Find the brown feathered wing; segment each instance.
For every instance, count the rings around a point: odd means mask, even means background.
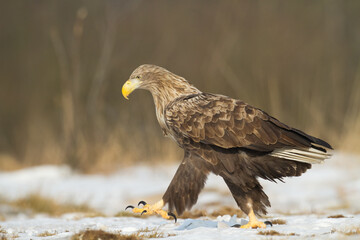
[[[188,138],[197,143],[209,144],[226,149],[239,148],[260,152],[267,153],[280,149],[285,150],[277,157],[282,157],[286,159],[313,163],[312,160],[322,160],[328,156],[324,148],[332,148],[329,144],[322,140],[309,135],[297,129],[289,127],[261,110],[253,107],[239,100],[220,95],[202,93],[179,98],[168,105],[165,114],[167,124],[177,138]],[[289,149],[298,149],[298,155],[296,158],[296,151],[289,153]]]

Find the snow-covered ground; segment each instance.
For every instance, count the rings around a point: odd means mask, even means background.
[[[141,218],[125,217],[113,217],[116,213],[121,211],[129,204],[135,205],[139,200],[144,200],[150,203],[160,199],[176,170],[176,166],[160,166],[154,167],[140,166],[122,169],[111,175],[82,175],[71,171],[68,167],[42,166],[11,172],[0,172],[0,197],[10,202],[31,194],[35,194],[54,199],[58,202],[65,203],[85,204],[104,214],[108,217],[81,218],[76,214],[66,214],[60,217],[52,217],[41,215],[30,216],[25,214],[13,214],[9,206],[0,204],[0,215],[4,218],[0,223],[0,240],[2,235],[16,239],[68,239],[74,234],[86,229],[98,229],[110,232],[128,234],[134,233],[142,229],[155,230],[164,234],[165,238],[178,239],[248,239],[289,238],[304,239],[312,237],[317,239],[360,238],[360,234],[350,234],[356,231],[360,232],[360,157],[337,153],[322,165],[316,165],[301,177],[285,179],[285,183],[274,184],[266,181],[262,181],[265,191],[268,195],[272,204],[268,215],[269,219],[283,219],[287,224],[275,225],[266,229],[277,231],[281,236],[258,235],[262,230],[253,229],[247,230],[231,227],[235,223],[244,223],[244,219],[236,218],[227,215],[216,218],[206,217],[188,220],[180,219],[176,224],[172,221],[167,221],[158,217]],[[211,175],[204,190],[200,195],[198,203],[193,209],[208,209],[223,206],[236,206],[226,186],[221,178]],[[334,215],[344,215],[339,218],[327,218]]]

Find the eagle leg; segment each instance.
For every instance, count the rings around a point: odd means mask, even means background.
[[[252,208],[251,207],[249,214],[248,213],[249,218],[249,222],[246,224],[240,227],[241,228],[266,228],[266,224],[264,222],[258,221],[254,213]]]
[[[145,203],[147,202],[141,201],[140,201],[138,205],[142,204],[145,205],[141,208],[138,208],[134,207],[131,205],[127,206],[125,210],[128,208],[131,208],[134,213],[139,213],[142,215],[160,215],[162,218],[167,219],[174,218],[176,224],[177,220],[177,219],[176,215],[170,212],[167,212],[161,208],[165,205],[164,204],[163,200],[160,200],[160,201],[152,205]]]

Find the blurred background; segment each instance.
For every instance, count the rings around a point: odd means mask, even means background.
[[[218,93],[241,99],[264,110],[286,123],[328,141],[339,151],[360,153],[360,1],[215,1],[209,0],[189,1],[141,0],[125,1],[36,0],[32,1],[0,1],[0,170],[9,170],[41,164],[66,164],[82,172],[108,172],[122,166],[138,163],[172,162],[181,160],[182,153],[172,141],[163,137],[155,116],[155,110],[150,93],[143,91],[135,91],[127,102],[121,95],[121,87],[136,67],[145,63],[160,65],[185,78],[203,91]]]

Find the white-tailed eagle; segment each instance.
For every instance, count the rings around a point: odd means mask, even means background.
[[[171,211],[176,210],[177,214],[182,214],[185,209],[189,209],[197,202],[198,196],[205,184],[208,174],[211,172],[222,177],[229,188],[237,204],[249,217],[249,223],[241,227],[246,228],[267,227],[264,223],[257,220],[255,215],[266,214],[266,207],[270,206],[269,200],[258,180],[260,178],[272,181],[281,180],[285,177],[299,176],[310,168],[312,164],[321,163],[331,156],[326,151],[333,148],[328,143],[320,139],[309,135],[297,129],[288,126],[265,112],[242,101],[222,95],[202,92],[182,78],[161,67],[150,65],[140,65],[131,75],[129,80],[123,85],[122,92],[125,98],[136,89],[144,89],[151,92],[156,108],[156,115],[164,135],[172,138],[184,151],[184,158],[164,195],[161,200],[153,205],[149,205],[142,201],[144,208],[136,208],[128,205],[135,213],[158,214],[167,219],[175,216]],[[166,203],[169,207],[169,213],[161,209]]]

